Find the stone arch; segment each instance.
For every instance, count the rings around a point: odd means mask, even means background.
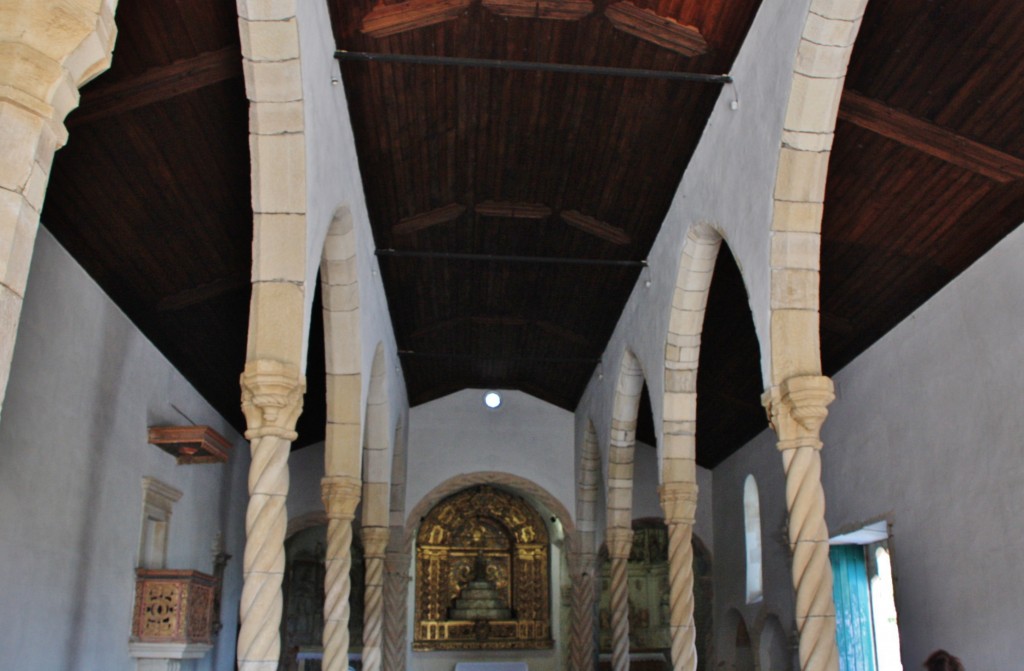
[[[765,619],[760,629],[758,648],[758,659],[760,671],[792,671],[792,647],[779,619],[771,613]]]
[[[560,501],[544,488],[530,480],[513,474],[491,471],[481,471],[453,476],[436,486],[421,499],[410,511],[407,516],[403,534],[403,547],[406,552],[410,551],[413,539],[423,517],[443,499],[459,491],[475,485],[493,485],[510,490],[522,496],[536,507],[549,513],[557,518],[561,524],[568,544],[573,543],[577,532],[573,519],[568,510]]]
[[[826,177],[836,120],[848,63],[868,0],[813,0],[807,16],[796,56],[780,149],[771,227],[771,306],[769,386],[779,385],[791,377],[820,375],[819,293],[820,236]]]
[[[726,663],[726,667],[741,671],[754,671],[756,665],[750,632],[743,615],[737,609],[730,609],[726,616],[726,625],[725,632],[729,636],[728,645],[722,656]]]
[[[325,511],[314,511],[302,514],[289,519],[285,536],[286,540],[298,533],[309,528],[319,526],[323,526],[327,524],[327,516]]]
[[[594,537],[597,530],[597,520],[598,504],[602,495],[601,486],[602,477],[599,448],[593,423],[588,419],[585,426],[580,458],[577,464],[577,484],[576,523],[583,547],[579,549],[584,552],[595,552]]]
[[[696,482],[696,433],[697,373],[704,316],[716,260],[722,244],[722,236],[709,224],[699,224],[690,228],[685,240],[672,303],[665,352],[661,478],[663,482]]]
[[[329,476],[341,474],[359,479],[361,472],[360,436],[362,432],[361,413],[362,380],[360,359],[361,349],[358,282],[356,272],[356,249],[353,217],[348,207],[342,205],[334,212],[322,251],[320,270],[324,325],[327,405],[327,432],[325,444],[325,473]],[[375,365],[380,357],[382,351],[379,345],[374,360]]]
[[[389,404],[383,344],[379,343],[376,348],[370,374],[365,412],[363,444],[363,475],[362,522],[364,529],[368,527],[387,529],[389,525],[390,501],[389,489],[391,433],[388,419]]]
[[[613,407],[608,462],[607,502],[608,510],[607,524],[609,529],[615,528],[629,530],[632,523],[632,504],[633,466],[636,429],[640,398],[644,382],[644,375],[639,360],[630,350],[624,353],[620,366]]]

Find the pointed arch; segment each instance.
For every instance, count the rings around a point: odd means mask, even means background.
[[[690,228],[685,239],[671,310],[665,349],[661,474],[662,482],[696,482],[696,429],[697,377],[703,324],[714,268],[722,243],[722,236],[709,224],[701,223]]]
[[[389,525],[390,501],[389,489],[391,433],[389,425],[389,402],[383,344],[378,342],[371,368],[365,414],[365,429],[363,439],[363,476],[362,523],[364,528],[370,527],[386,529]]]
[[[611,528],[630,530],[632,522],[633,468],[636,430],[640,399],[644,383],[644,376],[639,360],[631,351],[626,350],[621,361],[613,407],[608,462],[607,502],[608,510],[607,525]]]
[[[423,517],[441,500],[458,491],[476,485],[496,485],[510,490],[522,496],[537,508],[555,516],[561,524],[567,545],[573,543],[578,530],[571,515],[563,503],[547,490],[531,480],[512,474],[494,471],[481,471],[453,476],[430,490],[407,514],[404,530],[403,547],[407,552],[411,550],[413,539]]]
[[[779,154],[771,228],[771,292],[770,351],[768,385],[776,386],[795,376],[820,375],[819,291],[820,237],[828,165],[838,110],[850,56],[868,0],[837,2],[833,0],[814,0],[811,4],[798,47]]]
[[[324,325],[327,409],[327,421],[325,447],[325,475],[344,475],[359,478],[361,474],[361,391],[362,382],[360,366],[361,344],[359,316],[359,290],[356,269],[356,250],[353,218],[348,206],[340,206],[334,213],[323,247],[320,270]]]

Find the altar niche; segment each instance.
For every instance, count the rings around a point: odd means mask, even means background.
[[[548,531],[542,517],[523,499],[506,491],[487,486],[476,486],[457,493],[440,502],[424,518],[417,535],[415,620],[413,649],[418,651],[461,650],[545,649],[553,646],[550,631],[550,547]]]

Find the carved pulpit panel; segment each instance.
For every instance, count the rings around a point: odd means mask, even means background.
[[[542,517],[521,498],[503,490],[481,486],[464,490],[442,501],[423,520],[417,538],[416,583],[416,621],[413,646],[415,650],[529,649],[551,648],[550,623],[550,579],[549,538]]]

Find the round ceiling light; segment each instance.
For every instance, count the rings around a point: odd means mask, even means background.
[[[493,391],[488,391],[484,396],[484,403],[487,407],[491,409],[495,409],[499,407],[502,402],[502,398],[498,393]]]

